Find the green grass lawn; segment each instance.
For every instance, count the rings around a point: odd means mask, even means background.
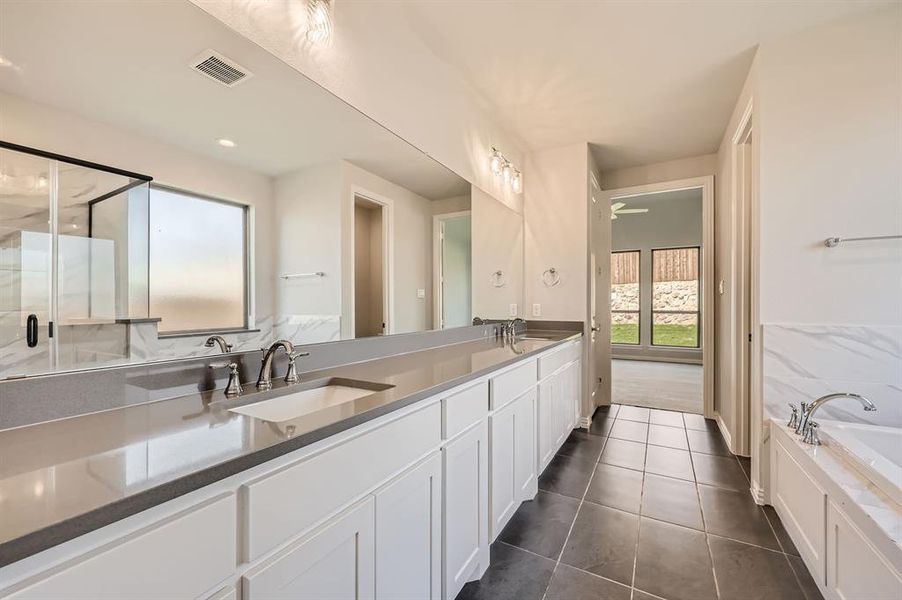
[[[658,324],[653,329],[653,344],[665,346],[697,347],[697,325]],[[637,344],[639,331],[637,324],[612,324],[611,342],[617,344]]]

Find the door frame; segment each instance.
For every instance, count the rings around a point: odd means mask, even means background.
[[[614,200],[664,192],[692,189],[700,189],[702,193],[702,287],[701,302],[702,318],[700,323],[701,331],[703,378],[703,417],[715,419],[714,392],[715,347],[715,322],[714,307],[715,303],[714,234],[714,175],[703,176],[602,191],[601,196],[607,207]],[[723,431],[723,424],[717,421],[729,444],[729,431]]]
[[[432,329],[444,329],[442,321],[443,307],[442,286],[443,268],[442,255],[443,257],[444,225],[445,221],[472,215],[472,210],[467,210],[433,215],[433,259],[432,263],[433,269],[433,314]]]
[[[350,334],[350,338],[354,338],[356,300],[355,295],[356,251],[356,217],[354,213],[357,197],[381,207],[382,229],[383,274],[383,321],[385,325],[383,329],[383,335],[388,335],[394,333],[394,296],[393,275],[394,271],[393,214],[393,201],[389,198],[370,191],[360,186],[352,185],[349,196],[350,233],[349,238],[349,252],[350,268],[345,280],[344,289],[348,290],[347,300],[341,304],[348,307],[346,321],[348,325],[347,330]]]

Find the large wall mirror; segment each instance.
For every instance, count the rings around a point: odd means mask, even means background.
[[[522,304],[523,242],[522,217],[188,2],[112,2],[65,0],[54,2],[0,2],[0,378],[256,349],[277,338],[310,343],[465,326],[475,317],[505,319]],[[204,344],[211,335],[222,335],[223,343]]]

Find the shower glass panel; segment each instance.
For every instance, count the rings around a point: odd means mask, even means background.
[[[0,377],[10,374],[45,371],[53,366],[48,324],[51,320],[52,237],[51,226],[51,205],[56,163],[49,159],[0,148]]]
[[[147,317],[147,181],[122,172],[74,159],[6,144],[0,150],[0,377],[6,377],[120,363],[130,358],[127,329],[130,318]]]

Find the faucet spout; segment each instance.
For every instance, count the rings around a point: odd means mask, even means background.
[[[822,405],[830,401],[843,398],[847,398],[857,400],[862,406],[864,410],[869,412],[876,411],[877,407],[867,398],[859,394],[846,392],[834,393],[823,396],[815,400],[808,405],[803,405],[803,413],[796,432],[801,434],[807,437],[809,428],[813,425],[817,425],[812,420],[813,415]]]
[[[277,340],[266,350],[262,362],[261,368],[256,385],[257,389],[262,390],[269,390],[272,386],[272,361],[275,354],[281,347],[289,356],[294,355],[294,346],[289,340]]]

